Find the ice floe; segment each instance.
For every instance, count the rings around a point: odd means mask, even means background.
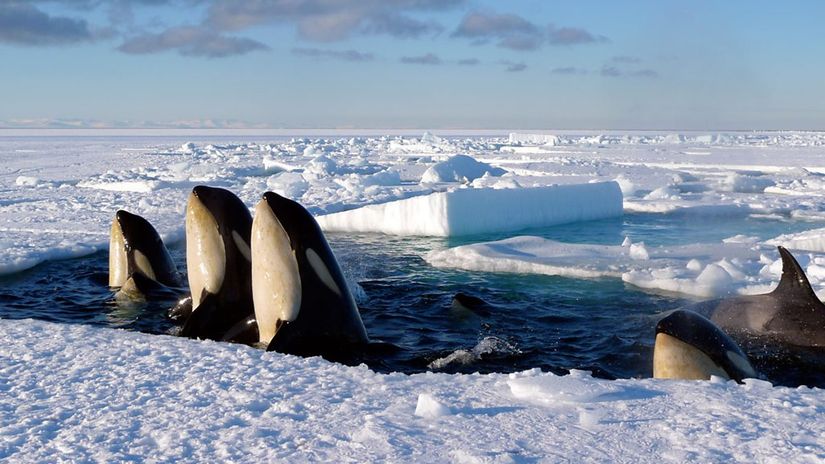
[[[622,216],[622,200],[621,191],[615,182],[584,184],[512,189],[480,188],[459,189],[369,206],[319,217],[318,221],[322,228],[328,231],[347,232],[374,232],[402,235],[457,236],[516,230]]]
[[[781,260],[771,244],[754,244],[750,238],[741,236],[715,243],[652,247],[626,239],[622,245],[601,245],[564,243],[539,237],[521,236],[492,242],[478,243],[429,252],[424,258],[433,266],[478,271],[554,275],[577,278],[618,278],[645,290],[673,292],[700,297],[718,297],[733,294],[750,294],[765,293],[778,282],[781,272]],[[819,278],[820,259],[799,253],[797,258],[802,266],[808,267],[812,284],[821,291],[825,286],[825,281]]]

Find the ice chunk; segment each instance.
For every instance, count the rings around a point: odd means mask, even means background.
[[[748,176],[737,174],[731,174],[722,181],[720,186],[720,190],[725,191],[744,193],[763,193],[767,187],[771,187],[775,185],[775,182],[769,178],[763,177]]]
[[[430,394],[423,393],[419,394],[415,414],[417,416],[430,419],[446,416],[451,414],[450,408],[440,402]]]
[[[649,260],[650,258],[649,254],[643,242],[636,244],[630,244],[629,249],[629,254],[632,259],[639,260]]]
[[[604,416],[604,412],[599,410],[593,409],[586,409],[582,408],[579,412],[579,424],[587,429],[592,429],[599,425]]]
[[[818,228],[794,234],[785,234],[777,237],[766,242],[767,244],[777,246],[783,246],[792,249],[819,252],[825,252],[825,228]]]
[[[551,373],[526,377],[515,376],[508,381],[511,392],[516,398],[540,405],[553,405],[559,403],[585,403],[602,401],[621,391],[619,386],[608,381],[593,379],[589,373],[575,370],[566,376],[558,376]]]
[[[674,186],[668,185],[656,189],[652,191],[643,198],[646,200],[677,200],[681,199],[680,193]]]
[[[619,185],[622,191],[623,195],[627,197],[629,196],[633,196],[637,193],[637,188],[635,184],[629,179],[623,175],[618,175],[615,180]]]
[[[551,134],[521,133],[509,133],[509,144],[513,145],[516,144],[526,144],[537,145],[554,146],[559,144],[559,137]]]
[[[268,189],[284,197],[292,199],[299,199],[309,189],[309,184],[304,178],[301,173],[295,172],[283,172],[279,174],[272,176],[267,179],[267,185]]]
[[[428,143],[436,145],[441,144],[445,141],[440,137],[436,136],[431,133],[427,131],[425,131],[421,138],[421,142]]]
[[[35,177],[27,176],[18,176],[15,181],[15,185],[20,186],[32,187],[37,185],[39,183],[39,179]]]
[[[487,174],[493,176],[500,176],[506,173],[505,169],[497,168],[485,163],[480,162],[469,156],[465,155],[456,155],[434,165],[427,169],[421,179],[422,183],[461,182],[468,183]]]
[[[518,189],[463,189],[447,192],[442,192],[386,203],[373,205],[319,217],[318,222],[325,231],[372,232],[402,235],[454,236],[506,231],[622,216],[622,192],[616,182],[605,182]]]

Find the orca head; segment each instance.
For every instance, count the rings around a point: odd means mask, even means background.
[[[283,206],[291,206],[280,201],[281,197],[267,191],[256,207],[253,221],[251,246],[252,254],[252,288],[255,314],[258,324],[260,342],[268,344],[282,325],[295,320],[299,314],[302,298],[302,283],[296,253],[300,253],[299,239],[300,235],[296,235],[297,225],[292,221],[286,223],[280,219],[276,211],[284,212]],[[287,227],[293,231],[292,235],[288,232]]]
[[[270,209],[278,220],[287,234],[299,265],[302,281],[306,285],[308,280],[315,281],[325,289],[342,298],[352,298],[338,263],[320,227],[314,217],[303,206],[296,202],[272,192],[266,192],[263,197]]]
[[[694,312],[686,310],[677,310],[661,320],[657,323],[654,349],[653,372],[654,378],[708,380],[713,375],[740,382],[745,378],[753,378],[757,375],[744,353],[732,339],[709,320]]]
[[[237,196],[225,189],[197,185],[192,191],[187,202],[186,221],[186,255],[189,283],[194,308],[198,307],[204,291],[213,294],[220,292],[227,277],[227,270],[248,269],[251,258],[249,245],[252,218],[247,207]]]
[[[178,273],[173,261],[155,228],[146,220],[139,216],[120,209],[116,214],[111,227],[109,253],[109,287],[122,287],[127,280],[136,274],[140,274],[149,279],[168,286],[178,286]]]

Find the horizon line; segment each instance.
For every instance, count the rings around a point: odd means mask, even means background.
[[[773,133],[806,132],[810,133],[825,132],[825,129],[692,129],[666,128],[662,129],[618,128],[553,128],[539,129],[509,128],[412,128],[408,127],[386,128],[341,128],[329,127],[307,128],[132,128],[115,127],[107,128],[50,128],[0,127],[0,137],[73,136],[125,136],[260,136],[369,136],[392,135],[401,136],[422,135],[427,132],[434,135],[457,136],[465,135],[478,136],[505,136],[511,133],[528,133],[554,135],[561,133],[607,134],[612,133],[678,133],[682,134],[695,133]]]

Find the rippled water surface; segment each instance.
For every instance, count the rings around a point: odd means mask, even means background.
[[[650,377],[654,327],[662,312],[691,302],[677,296],[645,293],[616,279],[586,280],[532,275],[471,272],[432,268],[420,257],[428,251],[478,241],[504,238],[512,234],[449,239],[332,234],[328,237],[348,277],[360,285],[359,308],[371,339],[386,342],[357,359],[378,371],[512,372],[536,367],[560,373],[570,369],[584,369],[606,378]],[[24,272],[0,278],[0,318],[34,318],[66,323],[83,323],[160,334],[174,334],[175,326],[165,315],[172,301],[118,304],[107,286],[108,252],[101,252],[84,258],[46,263]],[[621,219],[582,223],[523,232],[564,241],[610,244],[619,244],[627,234],[651,245],[716,241],[739,233],[765,238],[812,227],[816,225],[743,217],[696,221],[679,215],[630,214]],[[452,297],[459,292],[483,299],[488,304],[476,312],[451,306]],[[771,354],[752,346],[758,364],[773,376]],[[169,245],[180,269],[185,269],[184,244]],[[778,383],[795,383],[778,377]]]

